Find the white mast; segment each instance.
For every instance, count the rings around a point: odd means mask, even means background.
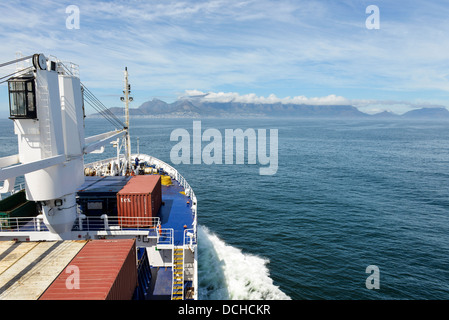
[[[134,99],[128,95],[131,93],[130,85],[128,82],[128,74],[127,67],[125,67],[124,76],[124,97],[121,97],[121,101],[125,101],[125,129],[127,133],[126,136],[126,144],[125,142],[126,156],[127,165],[126,167],[127,171],[130,171],[131,155],[131,147],[129,129],[129,103]]]

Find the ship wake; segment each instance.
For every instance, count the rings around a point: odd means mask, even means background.
[[[199,290],[198,292],[200,300],[289,300],[290,298],[275,285],[270,277],[268,266],[269,260],[261,257],[242,252],[242,250],[228,245],[205,226],[199,226],[198,231],[199,244],[198,250],[199,268],[198,272],[199,284]]]

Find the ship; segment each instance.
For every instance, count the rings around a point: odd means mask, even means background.
[[[18,154],[0,157],[0,180],[4,182],[0,189],[0,300],[198,300],[197,259],[197,199],[189,183],[175,168],[163,161],[150,155],[131,151],[129,123],[129,104],[132,100],[127,67],[124,71],[124,86],[122,100],[125,105],[124,122],[110,112],[104,105],[81,81],[77,64],[60,60],[53,56],[37,53],[0,64],[0,68],[17,65],[15,71],[1,78],[1,83],[7,83],[9,98],[10,116],[18,142]],[[107,119],[117,124],[116,130],[85,137],[85,107],[88,103]],[[116,148],[116,156],[89,163],[84,162],[85,156],[96,152],[100,158],[106,148]]]

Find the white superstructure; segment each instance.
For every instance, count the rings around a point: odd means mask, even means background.
[[[102,146],[120,135],[126,134],[125,130],[108,133],[100,137],[84,139],[84,117],[82,91],[80,79],[66,70],[60,61],[47,59],[42,55],[35,55],[33,59],[35,70],[19,77],[9,80],[10,92],[11,118],[14,122],[14,130],[18,138],[19,154],[0,159],[0,180],[7,180],[1,192],[11,191],[16,177],[24,175],[26,188],[26,195],[28,200],[39,202],[42,207],[43,221],[52,234],[51,238],[70,239],[72,226],[76,218],[76,212],[75,193],[84,181],[84,153],[95,151],[98,145],[93,148],[89,146],[100,141]]]

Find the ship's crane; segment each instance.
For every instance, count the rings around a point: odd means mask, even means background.
[[[36,54],[8,62],[0,65],[2,67],[28,59],[32,60],[33,65],[16,73],[7,80],[10,104],[10,118],[14,123],[14,130],[18,138],[18,154],[0,158],[0,181],[5,181],[0,189],[2,193],[11,191],[14,186],[16,177],[24,175],[27,199],[40,203],[42,207],[43,221],[51,232],[62,239],[69,235],[76,216],[76,191],[84,182],[84,154],[102,150],[104,146],[123,137],[127,137],[128,127],[87,138],[84,137],[84,97],[85,89],[75,71],[66,67],[63,62],[56,59],[50,59],[41,54]]]

